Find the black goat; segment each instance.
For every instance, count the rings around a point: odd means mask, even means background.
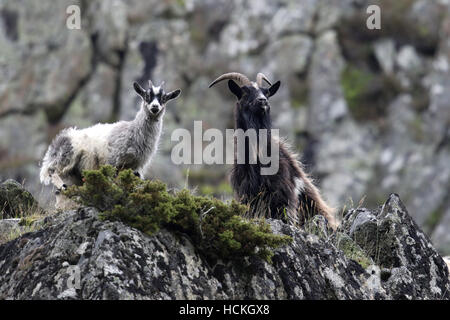
[[[319,214],[323,215],[334,230],[338,226],[334,216],[333,209],[328,206],[321,197],[319,192],[307,174],[303,171],[301,163],[297,159],[297,155],[290,151],[287,143],[278,139],[270,133],[272,128],[271,123],[269,97],[273,96],[279,88],[280,80],[272,85],[262,73],[258,73],[256,83],[251,81],[242,74],[233,72],[222,75],[212,82],[209,87],[223,80],[228,80],[228,86],[230,90],[238,99],[235,109],[235,129],[241,129],[245,132],[249,129],[255,129],[260,139],[259,129],[267,129],[267,146],[274,143],[278,144],[279,156],[278,172],[272,175],[261,175],[261,169],[266,166],[260,160],[260,140],[254,146],[250,140],[245,140],[245,162],[240,164],[237,160],[237,152],[235,148],[234,165],[231,175],[231,183],[239,201],[248,205],[250,209],[249,213],[252,217],[259,216],[281,219],[293,225],[303,225],[306,220],[314,215]],[[252,163],[247,161],[252,155],[256,156],[256,161]],[[268,82],[269,87],[263,88],[262,81]]]

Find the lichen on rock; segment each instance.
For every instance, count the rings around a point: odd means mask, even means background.
[[[218,256],[213,259],[202,250],[189,228],[176,230],[168,224],[149,235],[116,219],[105,220],[100,212],[94,208],[84,207],[47,216],[38,222],[42,229],[23,235],[0,246],[0,298],[9,299],[450,299],[449,273],[446,264],[408,214],[397,195],[392,195],[383,206],[374,210],[361,209],[348,211],[337,234],[328,232],[318,218],[307,231],[287,225],[278,220],[269,219],[265,221],[275,235],[287,236],[293,240],[274,250],[271,264],[252,254],[239,261]],[[195,199],[185,193],[178,203],[185,209],[190,208],[185,204]],[[375,245],[360,241],[358,234],[368,235],[368,239],[378,239]],[[230,242],[229,233],[225,232],[222,237]],[[388,251],[387,244],[393,245]]]

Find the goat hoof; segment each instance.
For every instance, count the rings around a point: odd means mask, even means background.
[[[135,170],[134,175],[140,178],[140,173],[136,171]]]
[[[67,185],[65,184],[63,184],[62,187],[63,190],[67,190]]]
[[[55,193],[55,195],[60,195],[61,191],[60,190],[56,190]]]

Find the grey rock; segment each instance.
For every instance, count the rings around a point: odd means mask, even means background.
[[[321,134],[315,155],[315,160],[317,164],[315,168],[315,174],[325,177],[321,180],[321,187],[322,191],[331,205],[343,207],[344,204],[350,207],[364,199],[367,194],[367,187],[373,178],[375,173],[374,168],[377,160],[377,156],[380,151],[376,143],[376,137],[373,128],[369,126],[364,127],[350,119],[345,119],[330,131]]]
[[[374,44],[374,52],[378,62],[383,70],[383,72],[387,74],[391,74],[394,70],[395,59],[396,55],[395,44],[392,39],[384,39],[379,41]]]
[[[286,5],[276,11],[271,22],[271,28],[276,36],[285,33],[304,32],[304,33],[312,31],[314,26],[314,16],[316,12],[318,2],[314,0],[309,0],[300,2],[289,0],[283,1]]]
[[[3,58],[0,62],[0,70],[2,70],[2,76],[0,80],[0,99],[2,103],[0,110],[0,115],[15,112],[32,112],[39,108],[45,108],[56,120],[64,110],[64,105],[78,89],[82,82],[86,80],[91,70],[91,43],[88,35],[82,30],[69,30],[66,26],[66,8],[70,5],[80,5],[80,1],[60,1],[56,3],[48,0],[37,2],[27,0],[22,2],[14,1],[4,1],[0,6],[0,10],[6,10],[17,16],[17,36],[12,38],[5,34],[7,29],[0,28],[0,51]],[[43,21],[46,23],[36,23],[36,21]]]
[[[127,17],[127,6],[124,0],[107,0],[105,1],[89,1],[86,10],[85,16],[89,23],[89,31],[93,34],[95,34],[97,38],[103,41],[96,41],[96,54],[103,60],[115,66],[120,65],[120,54],[126,49],[128,24]]]
[[[343,95],[340,83],[340,76],[345,63],[342,58],[337,40],[337,34],[333,31],[326,31],[317,39],[311,62],[309,84],[311,89],[310,94],[309,127],[309,131],[313,134],[318,136],[325,130],[329,129],[335,121],[344,117],[347,115],[347,107]]]
[[[294,244],[278,251],[274,257],[274,264],[270,265],[259,260],[251,261],[245,271],[227,263],[220,262],[213,266],[209,265],[195,249],[188,238],[162,230],[155,237],[149,237],[118,222],[99,222],[97,211],[90,209],[82,209],[64,213],[48,228],[25,236],[0,247],[0,297],[16,299],[205,299],[240,299],[244,298],[269,299],[373,298],[372,292],[360,291],[356,284],[368,277],[360,266],[347,259],[332,247],[323,243],[317,238],[309,236],[277,221],[271,221],[273,228],[294,237]],[[72,287],[71,276],[74,270],[78,270],[80,278],[78,290],[76,283]],[[346,287],[347,280],[354,284]],[[21,286],[16,280],[22,277]]]
[[[42,188],[39,182],[39,178],[38,165],[47,147],[46,135],[48,127],[44,111],[39,111],[32,115],[12,114],[0,118],[0,182],[9,179],[14,179],[18,181],[38,199],[40,195],[43,195]]]
[[[311,52],[313,46],[313,42],[309,37],[300,35],[293,35],[280,38],[272,43],[267,50],[267,53],[270,58],[268,62],[268,69],[276,70],[278,75],[279,74],[301,73],[305,71]],[[291,62],[288,64],[284,63],[287,61]]]
[[[371,212],[378,220],[383,231],[381,239],[392,238],[393,251],[381,250],[374,261],[379,261],[382,267],[372,265],[365,269],[354,261],[349,259],[329,241],[276,220],[268,220],[274,233],[291,235],[293,243],[276,250],[272,265],[255,258],[248,259],[241,265],[225,261],[209,262],[197,251],[188,237],[163,229],[155,235],[150,237],[119,222],[100,221],[97,211],[89,207],[45,217],[44,229],[23,236],[0,246],[0,297],[7,299],[250,299],[379,299],[400,298],[423,299],[448,299],[450,285],[447,268],[441,257],[436,253],[428,239],[413,222],[396,196],[391,196],[381,210]],[[352,222],[362,226],[367,219],[358,219],[359,213],[370,214],[366,211],[350,211],[347,215],[348,219],[356,214]],[[359,233],[355,228],[353,236]]]
[[[417,225],[407,212],[398,195],[392,194],[382,207],[371,212],[364,210],[351,211],[344,219],[353,219],[346,223],[352,225],[348,231],[354,241],[374,260],[375,264],[381,267],[383,272],[382,279],[383,286],[393,299],[437,299],[448,298],[449,282],[449,271],[446,264],[442,258],[432,246],[430,240]]]
[[[336,2],[325,1],[317,1],[319,4],[316,12],[317,18],[317,22],[314,29],[316,33],[320,33],[330,29],[338,22],[341,15],[343,11],[340,7],[342,1]]]
[[[407,72],[414,74],[421,72],[423,67],[422,62],[416,51],[413,46],[403,46],[399,51],[396,60],[397,63],[400,68],[401,69]]]
[[[68,108],[67,112],[61,122],[67,127],[72,126],[83,128],[90,126],[97,123],[103,123],[111,121],[116,116],[114,108],[116,104],[115,97],[117,73],[115,69],[104,63],[99,63],[89,82],[82,88]]]

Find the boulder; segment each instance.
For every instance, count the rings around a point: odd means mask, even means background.
[[[0,185],[0,210],[2,219],[20,217],[28,215],[38,208],[38,204],[34,198],[31,193],[24,189],[22,185],[16,181],[11,179],[9,179]]]
[[[26,234],[0,246],[0,298],[9,299],[386,299],[397,298],[420,299],[449,299],[450,286],[447,267],[427,238],[412,220],[397,197],[393,194],[380,210],[350,210],[345,218],[341,232],[348,235],[346,242],[356,241],[369,254],[377,265],[362,266],[336,247],[332,237],[320,237],[312,233],[289,226],[277,220],[268,220],[274,233],[291,235],[292,243],[276,250],[271,264],[256,258],[250,258],[240,262],[220,261],[208,261],[196,248],[186,235],[162,228],[155,236],[148,236],[120,222],[100,221],[96,209],[86,208],[63,212],[45,218],[41,230]],[[369,242],[376,241],[375,230],[382,240],[377,242],[383,250],[371,251],[371,246],[360,241],[358,234],[367,233]],[[393,250],[385,250],[389,244]],[[372,226],[377,222],[378,229]]]
[[[351,210],[344,218],[343,227],[352,238],[381,269],[381,278],[383,286],[393,299],[440,299],[448,296],[449,276],[447,265],[431,244],[430,240],[417,225],[407,212],[398,195],[392,194],[383,206],[376,210],[370,211],[366,209]]]

